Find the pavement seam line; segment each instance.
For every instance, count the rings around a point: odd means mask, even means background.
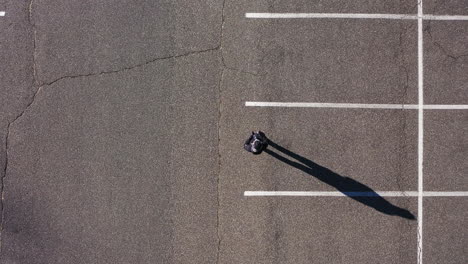
[[[220,229],[220,185],[221,163],[221,153],[220,148],[221,134],[220,130],[221,114],[221,86],[223,81],[224,75],[224,69],[222,69],[218,88],[218,97],[219,95],[218,104],[218,167],[217,188],[217,222],[217,236],[218,242],[217,244],[216,263],[219,263],[220,257],[221,240]]]
[[[254,72],[247,71],[243,70],[233,67],[227,65],[223,54],[223,51],[222,46],[223,48],[224,31],[223,31],[225,23],[225,8],[226,0],[224,0],[222,4],[222,18],[220,30],[220,42],[218,46],[219,51],[220,49],[221,56],[222,66],[225,70],[229,70],[237,72],[254,76],[258,77],[259,76],[264,76],[267,74],[261,74]]]

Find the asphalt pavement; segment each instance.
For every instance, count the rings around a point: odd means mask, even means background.
[[[418,14],[418,0],[386,1],[301,0],[297,1],[252,0],[64,1],[37,0],[27,1],[0,0],[0,42],[0,142],[1,210],[0,263],[384,263],[468,263],[467,195],[453,196],[468,191],[468,113],[465,107],[468,103],[468,20],[424,20],[422,26],[423,76],[419,59],[418,19],[272,19],[246,18],[246,13]],[[334,108],[246,106],[246,102],[299,102],[310,103],[398,105],[405,109]],[[463,0],[424,0],[423,13],[447,16],[468,16],[468,4]],[[248,153],[241,146],[252,130],[263,130],[273,143],[259,156]],[[297,191],[345,194],[340,196],[245,196],[244,191]],[[461,109],[424,110],[423,138],[421,142],[420,88],[424,88],[424,104],[461,105]],[[348,192],[389,192],[403,195],[359,197]],[[446,197],[421,197],[420,188]]]

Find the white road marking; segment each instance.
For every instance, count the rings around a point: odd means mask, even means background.
[[[330,191],[245,191],[243,196],[301,196],[324,197],[344,197],[348,196],[361,197],[371,197],[375,196],[388,197],[419,197],[419,191],[387,191],[365,192],[344,192]],[[428,197],[468,197],[468,192],[423,192],[421,196]]]
[[[468,105],[423,105],[423,109],[428,110],[457,110],[468,109]]]
[[[415,20],[419,19],[428,20],[468,20],[468,16],[448,15],[423,15],[418,13],[418,15],[404,14],[376,14],[354,13],[246,13],[244,17],[249,18],[277,19],[286,19],[297,18],[301,19],[314,18],[327,18],[350,19],[382,19],[405,20]]]
[[[267,107],[298,107],[321,108],[339,108],[362,109],[412,109],[419,110],[419,104],[366,104],[344,103],[317,103],[295,102],[255,102],[247,101],[244,106]],[[468,109],[468,105],[423,105],[423,109],[434,110],[459,110]]]
[[[245,13],[246,18],[266,18],[270,19],[281,18],[340,18],[375,19],[395,19],[399,20],[404,19],[417,19],[417,15],[393,14],[374,14],[352,13]]]
[[[451,16],[447,15],[423,15],[422,18],[424,20],[463,20],[468,20],[468,16],[459,16],[455,15]]]
[[[423,90],[423,0],[418,0],[418,69],[418,215],[417,219],[418,223],[417,234],[418,235],[417,242],[417,260],[418,264],[423,264],[423,138],[424,134],[423,127],[423,114],[424,110],[423,107],[424,103]]]
[[[360,197],[375,196],[389,197],[410,196],[417,196],[418,192],[411,191],[405,192],[394,192],[390,191],[386,192],[385,191],[377,192],[348,192],[326,191],[319,192],[313,191],[245,191],[243,196],[311,196],[340,197],[352,196],[357,197],[362,196]]]
[[[422,192],[422,196],[425,197],[453,197],[468,196],[468,192],[464,192],[460,191],[456,192],[439,192],[435,191],[437,192]]]
[[[4,11],[0,11],[0,16],[5,16],[5,12]]]
[[[379,109],[417,109],[417,105],[392,104],[366,104],[344,103],[316,103],[294,102],[245,102],[245,106],[251,106],[274,107],[301,107],[324,108],[358,108]]]

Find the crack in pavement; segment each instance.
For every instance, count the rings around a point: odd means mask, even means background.
[[[219,95],[218,104],[218,120],[217,124],[218,132],[218,167],[217,188],[217,220],[217,240],[218,238],[216,257],[216,263],[219,263],[220,259],[221,240],[220,229],[220,185],[221,163],[221,153],[220,149],[221,135],[220,126],[222,113],[221,112],[222,96],[221,91],[222,93],[222,84],[226,67],[222,48],[223,46],[223,40],[225,20],[225,8],[226,0],[223,0],[221,14],[220,38],[219,47],[221,59],[222,67],[221,74],[218,86],[218,97]]]
[[[5,155],[2,174],[1,176],[0,183],[1,192],[0,199],[0,207],[1,211],[0,216],[0,255],[1,257],[2,249],[3,236],[4,222],[4,190],[5,186],[4,183],[4,179],[6,176],[7,169],[8,165],[8,140],[10,123],[8,123],[7,128],[7,132],[5,138]]]
[[[57,79],[48,83],[45,83],[39,86],[35,93],[33,94],[32,98],[21,113],[18,114],[13,121],[8,124],[10,125],[15,123],[18,119],[22,117],[35,101],[36,97],[45,86],[49,86],[61,80],[95,76],[102,75],[112,74],[130,70],[137,68],[142,67],[151,63],[163,60],[175,59],[189,56],[197,54],[210,52],[214,51],[219,50],[219,47],[218,47],[197,51],[190,52],[178,55],[163,57],[156,58],[134,66],[129,67],[125,67],[119,70],[105,71],[99,73],[81,74],[80,75],[64,76]]]
[[[131,66],[125,67],[115,70],[102,71],[97,73],[92,73],[82,74],[63,76],[52,81],[41,84],[41,86],[49,86],[61,80],[66,79],[71,79],[85,77],[104,75],[118,73],[131,70],[138,68],[143,67],[147,65],[158,61],[174,59],[185,57],[193,55],[215,51],[220,49],[219,45],[218,47],[210,48],[196,51],[192,51],[181,54],[176,55],[172,55],[154,58],[149,60],[142,63]]]
[[[424,30],[425,31],[427,32],[431,41],[438,49],[442,51],[442,52],[446,57],[450,58],[455,61],[459,59],[464,57],[468,57],[468,54],[465,54],[455,55],[450,52],[445,48],[438,42],[433,38],[432,31],[431,20],[429,20],[427,25]]]

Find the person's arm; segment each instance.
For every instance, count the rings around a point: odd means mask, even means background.
[[[249,145],[253,137],[253,135],[252,135],[245,141],[244,145]]]
[[[248,152],[252,152],[250,143],[253,138],[253,135],[252,135],[245,141],[244,145],[244,149],[248,151]]]

